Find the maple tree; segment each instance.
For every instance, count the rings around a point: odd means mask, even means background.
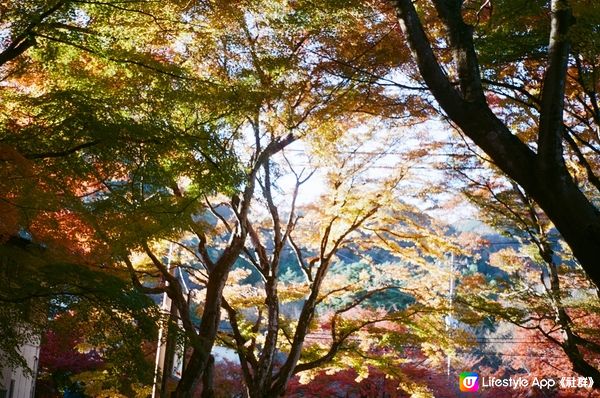
[[[405,292],[405,302],[419,290],[407,271],[399,272],[396,279],[390,275],[409,266],[385,264],[378,267],[368,260],[355,278],[348,280],[340,276],[348,264],[338,264],[338,275],[329,272],[344,256],[381,246],[410,261],[425,265],[428,261],[417,256],[438,256],[451,246],[438,237],[436,230],[417,209],[398,201],[403,191],[397,187],[403,175],[391,175],[386,178],[372,176],[370,168],[376,161],[370,152],[359,157],[360,150],[351,146],[345,153],[343,141],[356,142],[355,135],[349,134],[344,138],[336,139],[334,145],[341,153],[338,159],[327,158],[325,163],[327,190],[315,205],[297,206],[298,192],[310,184],[310,173],[296,172],[286,156],[277,167],[274,159],[264,166],[259,181],[262,193],[253,209],[253,216],[247,218],[248,242],[242,252],[246,267],[259,277],[257,281],[242,283],[250,271],[234,273],[235,277],[224,290],[222,304],[232,331],[221,331],[220,341],[237,352],[248,395],[252,397],[278,396],[284,393],[293,375],[322,368],[337,369],[351,365],[364,376],[370,364],[377,364],[385,369],[399,360],[394,352],[374,354],[371,359],[365,359],[364,347],[377,346],[374,336],[398,334],[398,330],[384,331],[381,325],[386,322],[411,323],[424,337],[444,319],[440,315],[434,321],[436,311],[420,301],[414,306],[389,312],[360,310],[368,300],[391,290]],[[227,237],[235,221],[233,204],[219,200],[209,206],[214,218],[215,230],[225,234],[225,239],[199,237],[200,254],[195,261],[211,264],[211,255],[220,244],[228,249]],[[293,266],[300,274],[290,283],[281,283],[283,258],[293,254]],[[274,185],[276,180],[286,175],[286,170],[295,182],[287,195]],[[297,307],[295,315],[288,315],[283,308],[287,304]],[[312,332],[326,336],[322,341],[313,341]],[[395,338],[403,341],[415,336],[407,331],[406,336]],[[420,281],[432,281],[419,274]],[[200,275],[198,279],[206,283],[206,276]],[[429,316],[421,316],[421,312],[430,312]]]
[[[139,335],[121,333],[137,325],[141,333],[151,335],[154,326],[159,318],[150,299],[132,289],[124,274],[94,269],[80,263],[68,262],[59,256],[53,255],[51,250],[26,239],[17,240],[11,239],[0,247],[2,283],[0,290],[0,299],[3,309],[1,315],[0,329],[5,337],[1,344],[2,366],[18,366],[30,372],[18,349],[24,344],[40,345],[40,337],[53,323],[53,318],[66,311],[74,311],[80,314],[76,318],[80,323],[84,318],[90,327],[96,322],[105,324],[105,328],[97,328],[96,340],[100,341],[112,333],[115,341],[129,337],[131,344],[118,343],[130,350],[129,356],[138,349],[136,345]]]
[[[595,204],[600,186],[598,178],[597,31],[598,6],[582,0],[411,1],[325,2],[299,1],[179,2],[57,0],[52,2],[13,0],[0,4],[0,238],[3,280],[8,281],[0,290],[3,361],[20,363],[15,348],[44,328],[49,301],[72,305],[95,301],[129,320],[146,318],[151,304],[130,291],[169,294],[177,311],[191,355],[175,396],[191,396],[204,377],[203,395],[209,396],[214,385],[211,350],[217,338],[236,348],[242,362],[242,373],[251,396],[280,395],[298,372],[353,363],[358,376],[369,370],[354,347],[350,336],[364,327],[392,339],[415,337],[404,329],[379,329],[379,318],[413,326],[425,347],[425,331],[433,333],[449,309],[444,289],[447,273],[429,260],[449,252],[460,255],[448,233],[397,197],[371,196],[366,183],[336,205],[327,200],[288,211],[274,202],[280,193],[274,182],[286,166],[278,154],[300,139],[338,169],[328,174],[333,199],[353,178],[338,173],[352,162],[336,140],[356,130],[355,141],[367,140],[370,132],[423,121],[439,111],[484,151],[475,151],[516,181],[498,196],[511,199],[512,215],[527,221],[509,232],[526,232],[538,251],[527,262],[508,252],[494,254],[492,261],[520,266],[522,274],[511,276],[507,289],[519,289],[547,271],[547,289],[536,297],[541,318],[557,318],[556,326],[568,336],[556,342],[579,372],[598,372],[590,351],[598,343],[575,314],[595,312],[595,306],[570,303],[569,294],[589,283],[569,266],[559,264],[551,225],[555,225],[592,281],[600,280],[594,257],[600,240],[600,227]],[[390,294],[388,312],[361,312],[377,292],[394,289],[373,280],[371,262],[348,265],[356,286],[327,290],[344,278],[331,272],[335,258],[351,251],[365,253],[378,249],[412,260],[418,267],[395,264],[387,272],[413,284],[411,298]],[[226,287],[230,272],[242,259],[263,279],[246,304],[227,292],[248,287],[238,280]],[[198,324],[191,313],[180,270],[194,274],[206,288]],[[286,248],[295,252],[306,281],[281,284],[281,257]],[[165,263],[165,242],[189,249],[195,264]],[[293,324],[280,313],[280,303],[305,297],[298,324]],[[304,344],[316,322],[331,338],[328,345]],[[218,333],[222,310],[242,328],[228,336]],[[451,345],[442,338],[431,340],[428,360],[441,357],[439,346],[451,352]],[[399,308],[409,303],[436,314],[408,316]],[[100,304],[76,306],[80,316],[98,316]],[[249,307],[261,309],[254,329],[247,328]],[[381,355],[380,368],[394,369],[394,356]],[[406,162],[416,162],[426,150],[422,144]],[[297,210],[308,215],[303,219],[281,220]],[[331,312],[322,314],[314,309],[331,304]],[[498,309],[500,317],[512,315],[509,307]],[[128,337],[108,334],[112,343]],[[275,358],[285,352],[289,356],[280,364]],[[476,316],[464,309],[463,320]],[[406,40],[412,52],[399,48]],[[365,342],[374,343],[365,331]]]
[[[206,336],[214,339],[222,324],[219,312],[206,313],[216,305],[210,283],[223,283],[236,276],[218,299],[231,325],[231,334],[221,332],[220,341],[238,352],[249,396],[276,396],[284,392],[291,377],[296,373],[331,364],[336,356],[351,347],[336,364],[348,363],[351,359],[358,368],[363,361],[348,338],[363,328],[392,320],[402,323],[424,310],[420,306],[395,313],[367,312],[349,317],[345,316],[376,295],[391,290],[404,289],[382,277],[394,267],[382,268],[380,281],[367,286],[362,271],[357,281],[327,279],[338,252],[346,247],[361,251],[384,244],[400,256],[413,260],[420,255],[440,256],[450,246],[437,236],[438,230],[418,210],[397,200],[400,190],[394,188],[403,175],[382,179],[370,175],[370,167],[375,160],[371,154],[356,157],[354,148],[331,165],[332,158],[324,159],[330,191],[324,195],[322,204],[296,207],[298,191],[311,180],[291,166],[288,156],[274,154],[264,164],[250,168],[248,179],[255,179],[261,193],[253,193],[251,212],[240,214],[238,197],[207,197],[203,215],[196,217],[196,225],[184,239],[172,239],[168,250],[170,269],[159,259],[168,251],[157,242],[146,245],[138,255],[126,261],[137,279],[156,269],[169,285],[165,286],[159,281],[144,287],[141,280],[135,281],[139,288],[151,292],[164,291],[174,300],[191,355],[205,356],[203,368],[189,360],[181,378],[191,378],[191,391],[197,391],[202,381],[202,395],[213,396],[219,388],[210,375],[215,373],[210,355],[211,343],[202,354],[193,340]],[[328,328],[324,333],[331,336],[330,344],[306,344],[307,335],[313,330],[318,306],[342,301],[327,317]],[[286,251],[295,253],[295,267],[303,271],[302,283],[280,284],[281,263]],[[229,274],[229,270],[240,261],[240,256],[259,278],[260,290],[241,282],[238,273]],[[199,328],[190,315],[188,298],[196,295],[185,281],[182,272],[191,276],[192,282],[207,287],[199,291]],[[284,302],[297,301],[305,297],[298,322],[285,316],[280,307]],[[275,183],[290,167],[295,186],[287,200]],[[321,141],[317,146],[344,148],[342,141],[356,142],[356,135],[349,134],[346,138],[336,138],[331,145]],[[239,248],[232,246],[242,219],[248,234]],[[223,258],[230,262],[225,277],[213,271]],[[252,125],[257,148],[261,140],[259,128],[270,120],[263,116],[260,125]],[[443,320],[424,317],[418,323],[438,324]],[[180,380],[176,394],[190,393]],[[420,326],[423,339],[427,334],[426,327]],[[392,225],[402,225],[402,230],[392,230]],[[238,253],[231,258],[224,257],[234,250]],[[288,358],[282,362],[278,359],[285,352]],[[393,361],[392,355],[381,359]],[[370,275],[368,264],[364,275]],[[251,154],[251,161],[259,156]],[[422,258],[417,264],[428,262]]]
[[[54,328],[49,330],[44,334],[41,346],[39,366],[40,372],[37,385],[37,394],[40,396],[52,396],[65,388],[69,388],[71,384],[70,376],[82,372],[96,369],[101,366],[103,362],[99,354],[94,350],[86,352],[80,352],[76,347],[83,342],[75,329],[67,330],[57,330]]]
[[[270,157],[301,137],[318,140],[328,137],[332,139],[358,124],[365,114],[353,111],[366,103],[365,98],[377,98],[376,93],[364,91],[370,85],[348,79],[329,79],[320,58],[311,59],[313,40],[316,44],[323,33],[316,29],[307,31],[282,23],[282,8],[270,5],[259,12],[255,7],[247,5],[221,5],[223,9],[198,10],[198,15],[192,14],[189,18],[203,18],[213,24],[214,43],[207,44],[208,49],[198,47],[200,41],[189,40],[187,44],[191,64],[202,64],[205,68],[198,71],[203,77],[223,81],[236,90],[236,110],[219,121],[218,131],[231,134],[231,139],[227,144],[238,153],[244,162],[238,187],[226,202],[234,219],[226,223],[229,238],[216,257],[210,256],[203,224],[197,217],[179,215],[188,225],[180,225],[181,230],[191,231],[198,236],[198,248],[206,273],[205,279],[206,289],[198,331],[188,315],[186,296],[180,282],[164,265],[148,238],[141,238],[137,249],[146,255],[136,264],[126,256],[122,256],[138,288],[148,293],[166,292],[175,304],[192,352],[176,391],[175,396],[188,396],[205,374],[211,374],[210,352],[214,343],[220,318],[221,296],[229,272],[243,251],[247,238],[252,239],[251,225],[248,219],[258,177],[270,161]],[[194,203],[189,209],[201,213],[213,207],[202,202],[203,194],[183,187],[173,190],[173,196],[180,200],[191,199]],[[136,276],[141,272],[156,273],[163,279],[147,286]],[[210,386],[206,382],[203,394],[210,394]],[[207,33],[200,30],[193,37]],[[263,181],[264,186],[270,186],[269,181]]]
[[[106,395],[115,396],[144,396],[149,392],[141,386],[150,384],[153,374],[152,364],[148,355],[153,349],[144,344],[146,338],[155,335],[154,324],[150,319],[136,319],[133,323],[126,312],[116,313],[114,304],[110,306],[108,311],[99,308],[85,310],[89,303],[80,301],[70,306],[69,312],[61,312],[48,322],[41,341],[37,392],[41,396],[55,396],[59,391],[76,390],[94,396]]]
[[[322,95],[338,99],[337,89],[343,94],[348,90],[345,83],[329,85],[311,64],[300,64],[299,58],[301,53],[296,47],[294,32],[264,30],[258,27],[264,23],[261,18],[274,18],[267,13],[262,15],[254,14],[250,23],[248,13],[242,9],[233,8],[228,15],[228,24],[215,32],[217,45],[222,40],[232,43],[214,55],[214,76],[243,91],[247,104],[238,108],[236,117],[228,116],[223,119],[221,129],[225,132],[230,131],[233,139],[229,145],[243,143],[241,155],[246,163],[239,187],[230,197],[231,210],[235,218],[230,227],[230,239],[217,258],[211,258],[205,248],[206,238],[203,225],[188,217],[188,229],[199,237],[198,249],[202,256],[206,272],[206,292],[199,329],[191,322],[185,295],[180,283],[164,266],[146,242],[141,247],[151,261],[152,265],[169,284],[145,288],[137,278],[134,264],[125,258],[137,286],[147,292],[166,292],[174,302],[181,318],[186,337],[192,349],[191,356],[175,392],[176,396],[189,396],[201,379],[210,363],[210,353],[216,337],[220,316],[222,292],[230,270],[242,252],[249,232],[248,220],[258,175],[272,156],[300,137],[306,135],[306,129],[317,122],[318,118],[339,117],[329,112],[327,99],[323,100]],[[196,204],[196,209],[206,208],[203,197],[186,186],[173,193],[181,199],[191,198]],[[240,53],[235,46],[242,43],[251,49],[248,54]],[[215,12],[204,16],[214,19],[217,26],[223,15]],[[283,48],[272,51],[264,45],[276,43]],[[250,132],[250,143],[244,141],[246,133]],[[208,58],[198,58],[198,62],[211,62]],[[240,69],[231,64],[235,63],[245,66]],[[198,44],[190,41],[190,47]],[[205,387],[205,394],[209,394],[209,389]]]
[[[595,179],[595,143],[590,136],[598,121],[596,94],[598,82],[593,72],[597,64],[598,46],[593,32],[597,24],[598,12],[589,12],[589,2],[561,0],[541,1],[536,3],[492,1],[488,2],[434,1],[415,4],[408,0],[390,2],[396,11],[400,25],[422,78],[448,119],[488,155],[492,162],[521,186],[545,212],[564,238],[588,275],[596,284],[600,283],[600,272],[596,264],[596,253],[600,239],[598,211],[592,201],[597,192],[588,190],[587,183],[579,184],[580,174],[574,174],[569,168],[568,151],[574,151],[586,172],[583,176],[592,186]],[[512,103],[496,106],[487,94],[499,90],[501,97],[512,99]],[[518,121],[516,111],[527,107],[526,113]],[[443,44],[441,50],[436,49],[436,40]]]
[[[462,281],[468,286],[459,287],[469,292],[460,298],[460,302],[465,302],[503,322],[508,322],[535,335],[537,340],[546,339],[545,346],[551,346],[552,350],[560,349],[569,362],[573,370],[583,376],[597,380],[600,376],[597,363],[598,343],[587,327],[580,323],[577,314],[586,313],[588,321],[592,321],[597,315],[598,300],[597,289],[588,279],[565,246],[549,219],[527,193],[513,181],[506,179],[495,173],[471,173],[460,171],[467,184],[465,194],[480,209],[480,218],[513,241],[513,245],[500,249],[493,249],[488,259],[489,264],[507,273],[485,283],[479,273]],[[473,296],[473,284],[479,284],[482,289],[478,296]]]
[[[172,7],[140,2],[125,11],[119,3],[58,2],[47,8],[37,2],[19,2],[3,5],[2,23],[8,36],[3,36],[0,95],[2,99],[1,126],[0,240],[3,252],[3,273],[12,284],[3,284],[2,300],[6,303],[2,326],[8,337],[1,353],[22,364],[16,349],[21,343],[31,340],[44,325],[44,315],[51,300],[68,302],[73,297],[93,298],[118,311],[130,304],[132,310],[144,310],[127,299],[130,294],[127,275],[119,265],[119,258],[140,240],[185,223],[192,201],[177,200],[171,193],[177,181],[193,167],[198,176],[207,174],[197,192],[211,192],[231,186],[236,179],[234,157],[220,146],[216,131],[198,119],[200,114],[210,120],[213,116],[200,110],[200,101],[189,101],[200,87],[181,84],[185,81],[169,58],[164,34]],[[103,18],[118,18],[121,32],[102,22]],[[135,31],[140,40],[137,47],[129,40]],[[222,167],[227,173],[210,172]],[[182,213],[180,218],[170,216]]]
[[[345,307],[338,309],[331,321],[332,344],[328,352],[311,360],[301,361],[304,344],[316,312],[316,307],[329,296],[323,286],[337,252],[353,240],[352,236],[370,221],[377,211],[390,200],[383,197],[384,190],[368,199],[354,196],[355,185],[362,181],[357,172],[362,168],[356,164],[348,176],[342,171],[330,173],[329,178],[333,190],[325,195],[332,198],[326,206],[331,214],[316,214],[315,208],[296,209],[297,193],[307,181],[301,174],[296,174],[296,184],[289,209],[279,209],[275,202],[271,180],[275,171],[269,166],[264,167],[264,178],[261,184],[270,219],[266,224],[248,221],[250,249],[246,251],[248,260],[259,273],[263,281],[264,291],[255,299],[265,299],[264,322],[260,306],[250,335],[239,326],[247,322],[240,311],[248,305],[240,301],[235,289],[230,292],[226,291],[223,303],[232,327],[231,344],[238,353],[250,397],[277,396],[286,390],[287,383],[294,373],[316,367],[331,360],[344,345],[347,338],[362,326],[377,322],[377,318],[366,321],[364,325],[346,326],[343,332],[336,329],[336,325],[344,322],[340,316],[358,305],[374,292],[358,296]],[[280,293],[279,280],[282,252],[286,246],[293,249],[299,266],[305,274],[307,286],[285,286]],[[301,223],[322,231],[311,250],[298,240],[299,214],[303,214]],[[291,299],[297,300],[306,295],[297,321],[285,320],[280,312],[280,304]],[[287,351],[287,359],[281,364],[276,364],[276,352]],[[263,329],[267,330],[263,342],[259,343],[253,334]],[[335,290],[339,295],[351,289],[347,286]],[[307,259],[305,252],[316,252],[314,257]],[[286,212],[286,221],[282,220],[282,211]],[[282,342],[283,334],[288,339],[287,343]],[[308,235],[309,242],[315,238]]]

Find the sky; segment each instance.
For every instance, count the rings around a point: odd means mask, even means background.
[[[414,159],[414,152],[422,148],[424,142],[451,142],[458,139],[443,123],[433,120],[401,131],[391,130],[385,126],[367,133],[367,125],[350,133],[346,140],[338,145],[339,150],[326,156],[319,155],[310,143],[300,140],[293,143],[273,158],[283,166],[284,174],[276,180],[282,194],[279,199],[282,203],[289,199],[295,183],[295,177],[289,170],[290,164],[297,173],[304,170],[304,175],[316,170],[310,179],[300,189],[297,201],[299,205],[312,203],[327,192],[326,173],[337,165],[333,158],[352,157],[352,152],[356,153],[356,159],[374,158],[367,172],[368,179],[381,180],[401,169],[407,172],[400,190],[405,193],[398,199],[413,205],[446,224],[462,223],[466,220],[477,220],[476,209],[466,201],[449,211],[439,206],[455,198],[458,193],[458,184],[455,192],[436,192],[422,193],[431,187],[444,183],[448,178],[448,170],[442,169],[453,161],[450,151],[443,147],[425,152],[424,156]]]

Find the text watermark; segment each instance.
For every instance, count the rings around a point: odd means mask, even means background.
[[[459,377],[459,383],[460,391],[467,392],[475,392],[480,389],[495,388],[501,388],[524,389],[528,388],[549,389],[559,388],[562,389],[580,389],[578,388],[592,389],[594,382],[592,377],[575,376],[556,378],[529,377],[523,376],[499,378],[501,377],[481,377],[475,372],[462,372]]]

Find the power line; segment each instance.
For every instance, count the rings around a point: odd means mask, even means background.
[[[330,151],[330,153],[337,154],[344,154],[367,155],[407,155],[409,151],[402,152],[400,151],[338,151]],[[474,157],[478,155],[470,153],[429,153],[423,156],[425,157],[432,156],[459,157]],[[283,151],[290,152],[303,153],[305,154],[310,152],[303,149],[287,148]]]
[[[423,165],[415,166],[409,166],[405,168],[412,170],[416,169],[419,170],[457,170],[457,167],[445,166],[432,164],[428,166]],[[400,166],[386,165],[370,165],[367,169],[387,169],[396,170],[400,168]],[[463,170],[486,170],[489,168],[482,166],[461,166],[460,169]],[[305,163],[300,164],[294,164],[294,166],[301,167],[315,167],[315,165]]]

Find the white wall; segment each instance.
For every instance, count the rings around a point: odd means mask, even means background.
[[[14,369],[4,368],[0,376],[0,391],[6,390],[6,398],[32,398],[34,394],[35,378],[25,373],[23,369],[19,368]],[[34,376],[37,372],[39,353],[39,345],[35,344],[26,344],[21,349],[21,353],[26,360],[29,368],[33,370]],[[11,380],[13,384],[12,397],[10,394]]]

